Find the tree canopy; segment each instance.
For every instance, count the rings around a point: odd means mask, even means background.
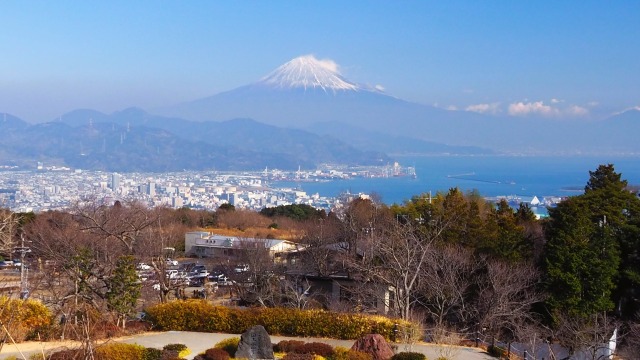
[[[564,312],[583,317],[599,312],[612,310],[616,307],[627,314],[631,314],[638,310],[638,302],[633,295],[640,290],[640,264],[638,260],[638,248],[640,244],[640,199],[627,189],[627,182],[621,179],[621,174],[615,172],[613,165],[599,165],[595,171],[590,171],[590,177],[583,195],[572,197],[562,202],[554,209],[550,209],[550,220],[546,228],[547,243],[545,249],[545,275],[547,289],[550,295],[548,302],[552,312]]]

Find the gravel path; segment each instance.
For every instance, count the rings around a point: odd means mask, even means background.
[[[154,332],[108,340],[126,343],[137,344],[147,347],[161,348],[165,345],[171,343],[179,343],[187,345],[192,352],[186,359],[190,359],[224,339],[240,336],[236,334],[189,332],[170,331],[168,332]],[[434,360],[440,356],[445,356],[453,360],[488,360],[493,358],[476,348],[444,346],[420,343],[410,346],[399,344],[398,351],[417,351],[425,354],[429,360]],[[30,355],[44,351],[46,352],[54,349],[78,347],[78,342],[26,342],[15,345],[6,343],[0,354],[0,359],[5,359],[13,355],[22,360],[20,350],[27,360]],[[349,348],[353,345],[354,340],[340,340],[321,338],[299,338],[276,336],[271,336],[272,344],[285,339],[296,339],[308,342],[321,342],[336,346],[341,346]]]

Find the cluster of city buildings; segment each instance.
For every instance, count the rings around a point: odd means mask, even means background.
[[[74,170],[66,168],[51,168],[34,171],[0,171],[0,207],[8,208],[16,212],[36,212],[66,209],[79,202],[96,201],[111,204],[115,201],[140,201],[151,207],[158,206],[177,208],[185,207],[213,210],[226,203],[245,209],[259,210],[265,207],[294,204],[305,204],[321,209],[332,209],[345,203],[348,199],[327,197],[316,194],[309,194],[296,188],[274,188],[268,185],[273,180],[294,179],[342,179],[360,175],[336,170],[326,171],[316,170],[309,172],[296,171],[287,173],[276,170],[250,173],[239,173],[201,172],[189,171],[169,173],[114,173],[98,171]]]

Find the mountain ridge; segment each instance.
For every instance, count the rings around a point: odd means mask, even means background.
[[[311,81],[309,75],[316,66],[297,72],[304,74],[298,79],[288,79],[290,86],[269,86],[259,81],[210,96],[152,111],[159,114],[197,121],[219,121],[235,118],[251,118],[274,126],[306,129],[317,128],[316,124],[339,123],[368,132],[386,134],[391,137],[413,139],[417,142],[446,144],[451,146],[484,148],[503,153],[520,154],[587,154],[607,153],[640,154],[640,143],[627,134],[640,132],[640,125],[636,122],[585,121],[577,117],[562,118],[531,114],[518,116],[507,114],[496,115],[457,110],[448,110],[407,101],[380,92],[368,91],[361,85],[355,89],[328,91],[318,86],[291,86]],[[333,62],[329,67],[326,71],[339,68]],[[289,61],[269,74],[277,73]],[[354,82],[344,79],[349,84],[356,86]]]
[[[55,165],[107,171],[173,171],[186,169],[199,170],[215,169],[220,170],[258,170],[266,167],[290,170],[300,167],[313,168],[324,162],[367,165],[379,165],[389,161],[388,155],[375,151],[363,151],[333,138],[320,136],[301,130],[283,129],[249,120],[238,119],[220,123],[209,122],[201,123],[152,115],[139,108],[129,108],[109,114],[105,114],[91,109],[78,109],[62,115],[52,122],[30,125],[17,118],[7,116],[7,121],[0,123],[0,130],[4,130],[5,140],[0,146],[0,161],[34,167],[37,161],[45,161]]]

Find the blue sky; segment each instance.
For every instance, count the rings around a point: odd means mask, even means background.
[[[91,108],[109,113],[131,106],[151,109],[208,96],[254,82],[288,60],[301,55],[314,54],[319,58],[335,60],[347,80],[385,87],[388,94],[411,101],[453,109],[525,116],[534,115],[592,119],[640,105],[640,1],[343,1],[6,1],[0,4],[0,110],[33,122],[47,121],[76,108]]]

